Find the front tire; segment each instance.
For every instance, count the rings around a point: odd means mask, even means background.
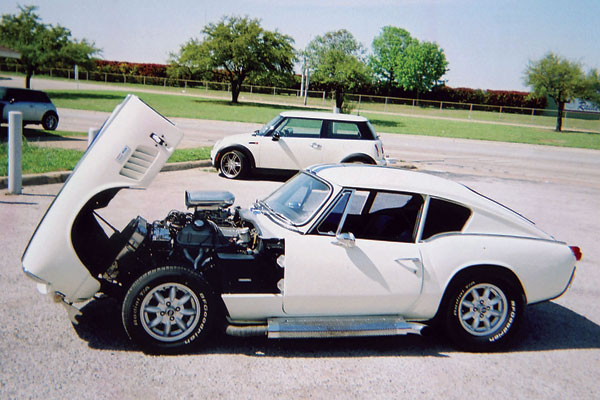
[[[216,310],[213,292],[208,284],[201,275],[189,269],[178,266],[166,266],[149,271],[136,280],[129,289],[122,304],[122,318],[125,329],[129,337],[144,350],[151,353],[173,354],[188,351],[202,342],[210,332],[216,315]]]
[[[248,161],[246,156],[241,152],[237,150],[229,150],[222,155],[219,162],[219,167],[220,171],[226,178],[231,179],[237,179],[242,177],[246,174],[249,167]]]
[[[45,114],[44,115],[41,122],[42,123],[42,127],[46,130],[54,130],[57,128],[58,124],[59,121],[58,116],[55,112],[50,111]]]
[[[521,290],[512,281],[501,274],[495,273],[472,273],[453,283],[448,289],[448,298],[443,315],[445,330],[457,346],[468,351],[494,351],[505,347],[514,340],[522,323],[525,300]]]

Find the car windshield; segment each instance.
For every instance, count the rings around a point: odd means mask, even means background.
[[[258,135],[263,136],[270,132],[279,122],[282,118],[280,115],[278,115],[275,117],[261,128],[261,129],[257,130],[256,133]]]
[[[313,176],[306,173],[299,173],[262,201],[257,201],[258,205],[268,214],[280,221],[293,226],[299,226],[309,221],[325,202],[328,198],[332,189],[327,184]]]

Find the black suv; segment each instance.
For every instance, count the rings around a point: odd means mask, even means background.
[[[8,122],[8,116],[10,111],[20,111],[23,116],[23,124],[41,124],[45,130],[56,130],[59,120],[56,108],[49,98],[46,93],[36,90],[6,87],[0,87],[0,113],[2,122]]]

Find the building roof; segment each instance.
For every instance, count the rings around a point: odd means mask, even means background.
[[[21,58],[21,54],[11,49],[0,45],[0,57],[16,58],[19,59]]]

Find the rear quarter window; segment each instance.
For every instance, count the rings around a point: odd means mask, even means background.
[[[344,122],[332,121],[330,124],[331,133],[330,131],[329,137],[333,138],[344,139],[360,139],[361,135],[360,131],[356,123]]]
[[[460,232],[471,215],[471,210],[461,205],[432,197],[430,200],[422,236],[423,240],[430,238],[435,235],[448,232]]]

